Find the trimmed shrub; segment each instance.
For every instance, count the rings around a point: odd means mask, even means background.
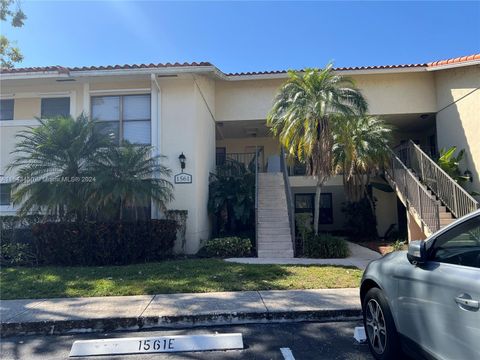
[[[16,242],[9,239],[2,239],[0,246],[0,266],[31,266],[37,264],[37,259],[36,254],[31,244],[27,243]]]
[[[0,265],[5,266],[29,266],[38,264],[34,242],[34,238],[31,229],[32,224],[42,221],[42,216],[30,215],[25,217],[13,216],[0,216]]]
[[[200,250],[198,255],[208,257],[243,257],[251,255],[252,247],[252,243],[249,238],[231,237],[226,237],[222,238],[217,238],[211,239],[206,241],[205,245]]]
[[[35,224],[32,228],[40,264],[57,265],[79,265],[83,266],[106,265],[121,265],[141,262],[156,261],[163,259],[171,255],[176,237],[177,223],[172,220],[151,220],[136,222],[86,222],[50,223]]]
[[[349,250],[347,242],[342,238],[333,236],[329,234],[320,234],[316,236],[313,235],[306,238],[304,255],[308,257],[315,258],[344,258],[349,256]]]

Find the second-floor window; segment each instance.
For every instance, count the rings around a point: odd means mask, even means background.
[[[12,99],[5,99],[0,101],[0,121],[13,120],[14,116],[14,100]]]
[[[45,119],[52,118],[60,116],[70,116],[70,97],[61,97],[59,98],[41,98],[41,118]]]
[[[92,107],[91,113],[94,120],[99,131],[112,135],[120,144],[123,139],[135,144],[151,144],[150,125],[151,121],[150,94],[143,94],[141,95],[105,96],[92,97],[91,101]]]

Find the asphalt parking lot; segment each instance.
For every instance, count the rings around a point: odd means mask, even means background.
[[[155,359],[159,360],[168,359],[174,360],[187,359],[241,359],[258,360],[262,359],[299,360],[314,360],[329,359],[356,360],[373,359],[366,344],[358,344],[353,338],[354,327],[360,325],[360,322],[351,322],[259,324],[198,328],[182,330],[132,332],[89,334],[58,336],[22,336],[5,338],[1,340],[1,359],[30,359],[37,360],[67,359],[71,346],[75,340],[122,337],[161,336],[169,335],[217,333],[242,333],[245,349],[241,350],[179,353],[163,353],[131,355],[103,356],[87,357],[94,360],[113,359],[125,359],[140,360]],[[74,359],[88,359],[78,357]]]

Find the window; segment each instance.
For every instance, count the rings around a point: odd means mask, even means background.
[[[313,214],[314,210],[314,199],[315,195],[311,193],[309,194],[295,194],[295,213],[309,213]]]
[[[434,261],[478,268],[480,268],[480,215],[457,226],[441,235],[436,239],[432,249],[430,259]]]
[[[14,116],[14,101],[13,99],[9,99],[7,100],[1,100],[0,103],[0,121],[11,120],[13,120]]]
[[[329,224],[333,224],[333,216],[332,197],[332,193],[322,193],[320,197],[319,224],[322,225]],[[315,205],[314,200],[316,195],[312,193],[306,194],[295,194],[295,213],[311,213],[313,219]]]
[[[41,118],[52,118],[60,116],[70,116],[70,97],[63,97],[61,98],[41,98]]]
[[[10,205],[11,203],[11,184],[0,184],[0,205]]]
[[[333,224],[333,213],[332,198],[332,194],[330,193],[322,193],[320,199],[319,223],[320,224]]]
[[[150,104],[150,95],[145,95],[111,96],[92,97],[92,116],[100,132],[109,134],[118,141],[123,140],[127,140],[132,143],[139,144],[151,144],[150,123],[151,123],[150,114],[151,109]]]

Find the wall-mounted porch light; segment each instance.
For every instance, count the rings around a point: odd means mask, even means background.
[[[467,179],[469,182],[473,182],[473,175],[471,171],[467,170],[464,173],[464,175]]]
[[[186,157],[183,153],[183,151],[179,156],[180,165],[183,172],[184,168],[185,170]]]

